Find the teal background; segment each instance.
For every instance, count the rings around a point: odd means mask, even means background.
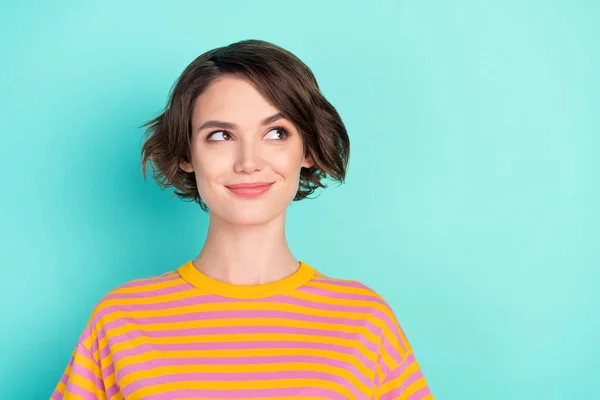
[[[3,172],[0,201],[0,300],[2,328],[0,332],[0,399],[44,399],[50,396],[96,301],[110,289],[129,280],[164,272],[197,255],[206,232],[207,216],[196,206],[180,201],[143,178],[138,165],[142,131],[136,127],[161,111],[171,86],[187,64],[204,51],[249,37],[269,40],[298,54],[314,71],[324,92],[345,119],[351,138],[351,161],[346,185],[327,188],[316,200],[294,203],[289,212],[288,236],[295,255],[329,275],[362,281],[388,298],[409,338],[437,399],[560,399],[597,398],[600,379],[599,309],[600,305],[600,81],[600,2],[594,1],[505,0],[501,1],[225,1],[3,1],[0,6],[0,167]]]

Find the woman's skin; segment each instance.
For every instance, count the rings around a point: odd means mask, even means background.
[[[266,283],[282,279],[298,270],[298,262],[291,253],[285,235],[286,209],[296,195],[301,168],[312,166],[312,161],[304,155],[302,138],[292,122],[282,117],[277,117],[279,111],[264,98],[250,82],[238,77],[224,76],[211,84],[195,103],[191,124],[191,163],[183,162],[179,165],[186,171],[195,173],[199,194],[209,209],[209,227],[205,244],[193,264],[203,273],[213,279],[240,285],[249,285]],[[230,190],[227,185],[258,182],[273,183],[267,191],[256,197],[256,191]],[[267,124],[263,124],[264,120],[274,116]],[[288,135],[279,127],[287,129]]]

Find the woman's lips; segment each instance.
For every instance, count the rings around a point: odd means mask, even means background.
[[[246,198],[254,198],[260,196],[268,191],[275,182],[257,182],[255,183],[245,183],[226,185],[227,188],[234,194],[239,197]]]

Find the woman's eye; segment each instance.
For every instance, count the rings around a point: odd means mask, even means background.
[[[265,134],[265,139],[272,140],[279,140],[286,139],[288,135],[289,137],[289,132],[285,129],[280,127],[272,129]]]
[[[218,131],[211,133],[208,138],[208,140],[213,141],[224,141],[231,140],[231,136],[228,132],[222,131]]]

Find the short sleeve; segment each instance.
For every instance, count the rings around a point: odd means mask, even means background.
[[[410,352],[397,367],[385,374],[379,390],[379,400],[431,400],[433,399],[427,383],[423,375],[419,365],[412,352]]]
[[[383,400],[432,400],[433,398],[426,380],[416,359],[412,347],[389,305],[384,301],[385,306],[384,312],[379,314],[378,324],[381,328],[381,340],[379,361],[377,367],[377,394],[374,399]]]
[[[80,341],[75,349],[60,381],[51,397],[51,400],[105,400],[106,398],[100,365],[94,359],[90,350],[85,347]]]

